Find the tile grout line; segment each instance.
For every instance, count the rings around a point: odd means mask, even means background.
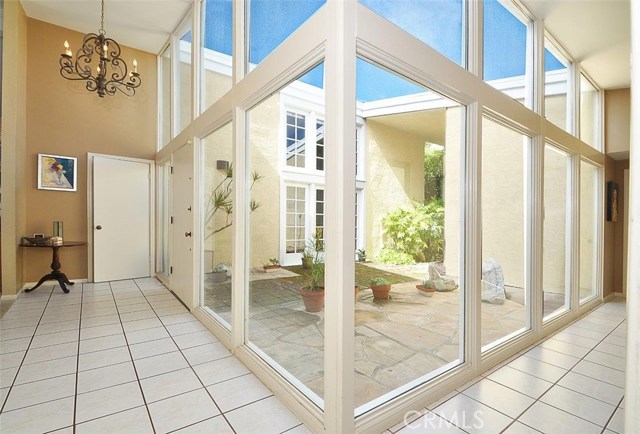
[[[77,407],[78,395],[79,373],[79,367],[80,347],[81,343],[82,323],[83,304],[84,292],[84,284],[81,284],[80,307],[80,316],[78,326],[78,340],[77,344],[76,365],[75,380],[74,399],[73,403],[74,407],[73,411],[72,430],[73,434],[77,433],[76,432]]]
[[[170,332],[167,327],[162,320],[151,303],[149,303],[154,312],[158,317],[163,327],[173,342],[191,370],[202,386],[205,391],[209,396],[211,400],[220,414],[224,419],[233,432],[236,433],[235,429],[233,427],[220,408],[203,382],[194,370],[192,365],[184,354],[182,350],[175,340],[173,335]],[[144,297],[148,301],[146,294],[139,287],[138,283],[134,279],[134,282],[142,292]],[[209,419],[209,418],[199,421],[195,423],[199,423]],[[170,295],[171,294],[176,298],[178,297],[170,291]],[[190,311],[186,309],[187,313],[192,315]],[[209,333],[213,334],[209,330]],[[169,291],[168,288],[165,288]],[[180,429],[185,427],[181,427]]]
[[[109,286],[111,294],[113,298],[116,309],[117,314],[120,322],[119,322],[126,345],[127,350],[129,354],[131,363],[133,367],[137,382],[138,386],[140,390],[144,405],[148,417],[151,424],[151,427],[154,434],[156,433],[156,428],[150,413],[147,402],[140,380],[130,347],[121,317],[116,298],[114,294],[113,289],[110,281]],[[123,411],[131,410],[132,409],[127,409]],[[140,289],[136,285],[136,288]]]
[[[42,313],[34,329],[30,339],[29,344],[26,349],[12,382],[10,386],[6,396],[0,408],[0,414],[4,413],[4,409],[9,398],[13,390],[17,378],[23,365],[38,328],[39,327],[44,316],[48,305],[52,297],[54,291],[57,285],[53,285],[53,286],[42,311]],[[14,303],[11,307],[16,303]]]
[[[539,402],[575,417],[597,426],[599,425],[591,421],[585,419],[579,416],[540,400],[544,396],[555,386],[564,387],[558,384],[562,379],[570,373],[581,375],[583,375],[573,371],[573,370],[580,362],[584,360],[587,355],[591,353],[591,351],[605,339],[626,320],[626,314],[624,319],[620,321],[616,327],[608,333],[589,351],[557,380],[524,411],[516,418],[514,420],[509,426],[516,422],[516,421],[530,427],[530,426],[519,420],[525,412],[529,410],[534,405]],[[574,392],[609,405],[612,405],[596,398],[568,388],[564,388]],[[581,320],[586,318],[597,309],[594,310],[580,319]],[[603,428],[603,432],[606,428],[606,423]],[[547,349],[551,352],[555,350]],[[610,417],[615,413],[615,409],[614,411]],[[531,427],[531,428],[535,429],[537,428]],[[592,377],[584,376],[590,378]],[[563,354],[563,353],[557,352]]]

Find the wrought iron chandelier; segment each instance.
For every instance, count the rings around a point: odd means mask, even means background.
[[[60,73],[65,79],[86,81],[86,89],[92,92],[97,92],[98,96],[103,98],[105,94],[112,96],[118,91],[128,96],[135,96],[135,89],[141,85],[141,78],[137,71],[137,61],[133,59],[133,70],[129,71],[126,63],[121,57],[121,48],[115,40],[106,37],[104,29],[104,0],[101,0],[101,26],[98,33],[89,33],[84,36],[82,47],[77,52],[74,60],[68,41],[64,43],[65,50],[60,59]]]

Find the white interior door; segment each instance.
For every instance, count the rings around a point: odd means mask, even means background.
[[[172,226],[171,233],[172,239],[170,277],[170,288],[183,302],[189,308],[194,307],[194,288],[193,235],[193,148],[191,144],[187,143],[172,154],[173,161],[172,165],[173,171],[171,179],[172,191]]]
[[[127,160],[114,157],[96,155],[91,157],[93,162],[92,196],[93,214],[93,277],[96,282],[151,276],[151,184],[152,162]]]

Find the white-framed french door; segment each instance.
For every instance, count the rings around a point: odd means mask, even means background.
[[[280,261],[282,265],[301,265],[302,254],[308,243],[315,241],[317,247],[322,248],[324,241],[324,186],[320,185],[291,182],[285,182],[283,186],[281,208]]]

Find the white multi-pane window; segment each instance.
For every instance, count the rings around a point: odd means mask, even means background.
[[[324,121],[322,120],[317,120],[316,125],[316,169],[323,171],[324,169],[324,136],[325,138]]]
[[[286,166],[305,168],[305,162],[306,134],[305,128],[306,122],[306,116],[302,114],[296,113],[291,111],[287,111],[286,120]]]
[[[285,241],[287,254],[294,253],[300,253],[304,250],[306,237],[306,188],[297,186],[286,186],[286,237]]]

